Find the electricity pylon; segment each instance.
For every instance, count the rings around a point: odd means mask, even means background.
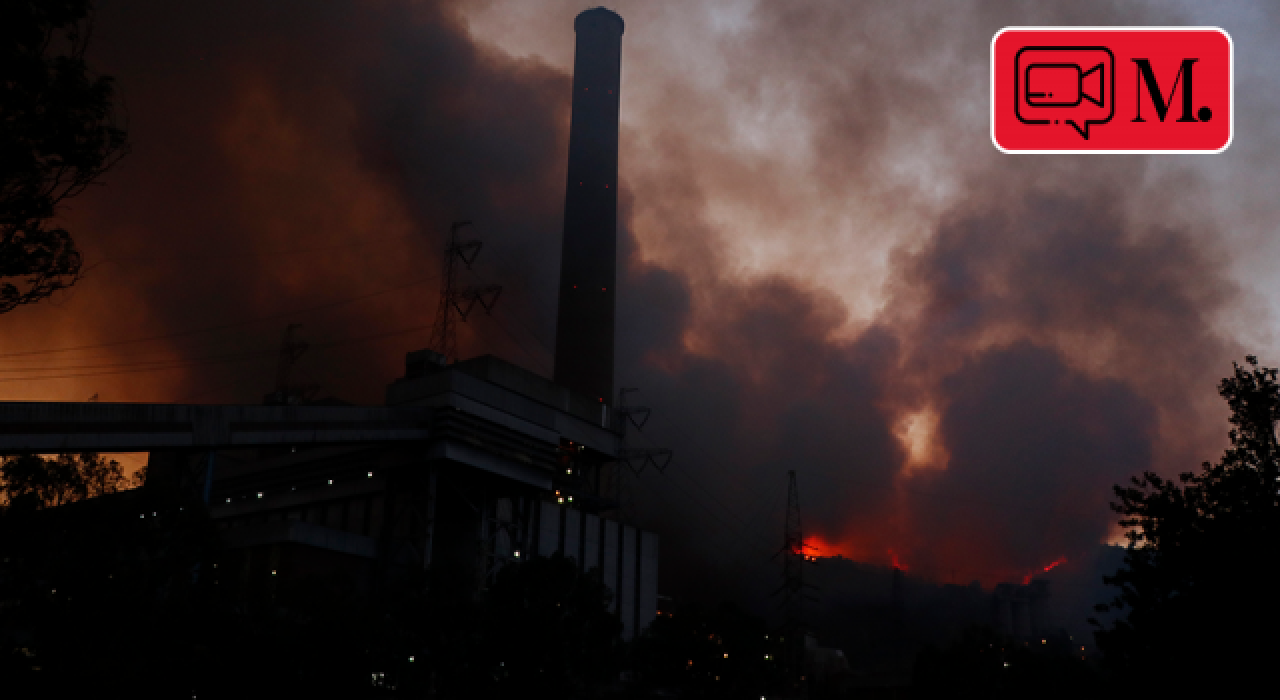
[[[456,277],[457,269],[456,262],[461,261],[469,270],[484,244],[480,240],[458,241],[457,233],[463,226],[471,225],[471,221],[458,221],[451,224],[449,241],[444,255],[442,288],[430,341],[430,348],[444,357],[446,362],[452,359],[456,360],[456,325],[453,319],[455,312],[460,320],[465,321],[477,302],[487,313],[491,312],[502,290],[502,286],[492,285],[481,287],[458,288]]]

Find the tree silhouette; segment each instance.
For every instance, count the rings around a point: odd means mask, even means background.
[[[64,454],[49,458],[32,454],[5,457],[0,462],[0,508],[36,509],[50,508],[139,486],[145,477],[145,470],[131,477],[125,477],[120,464],[94,453]]]
[[[1234,375],[1223,380],[1218,391],[1231,408],[1230,446],[1217,464],[1203,463],[1200,473],[1185,473],[1170,481],[1151,472],[1132,478],[1130,487],[1114,487],[1120,502],[1112,504],[1131,540],[1123,568],[1103,581],[1120,589],[1113,602],[1097,606],[1098,612],[1128,612],[1107,627],[1095,621],[1098,646],[1122,693],[1179,692],[1215,692],[1248,688],[1265,681],[1275,643],[1268,640],[1280,618],[1280,607],[1270,585],[1280,514],[1275,426],[1280,414],[1280,389],[1275,368],[1259,367],[1256,357],[1247,356],[1246,366],[1234,365]]]
[[[128,152],[125,133],[116,123],[113,79],[92,73],[84,60],[93,27],[91,0],[7,0],[0,4],[0,314],[22,305],[36,302],[74,284],[80,277],[81,257],[68,230],[50,224],[59,204],[83,191]]]

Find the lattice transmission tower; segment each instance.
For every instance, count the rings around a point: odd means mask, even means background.
[[[459,261],[469,270],[483,247],[483,242],[479,240],[458,241],[458,233],[460,229],[471,224],[470,220],[451,223],[449,239],[443,262],[442,287],[430,340],[429,347],[442,356],[446,362],[457,359],[456,348],[456,325],[454,314],[464,323],[477,302],[489,314],[503,290],[499,285],[459,288],[456,277]]]
[[[788,470],[788,484],[787,507],[784,526],[784,546],[774,555],[783,557],[783,583],[772,595],[782,595],[781,607],[784,612],[784,622],[781,632],[784,649],[784,660],[793,696],[804,697],[806,685],[804,681],[805,653],[805,641],[808,631],[804,605],[806,601],[817,602],[816,598],[807,592],[818,588],[804,581],[804,568],[816,562],[816,558],[805,551],[808,547],[804,542],[796,474],[795,470]]]

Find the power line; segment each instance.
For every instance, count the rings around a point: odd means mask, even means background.
[[[299,309],[262,316],[246,320],[163,334],[109,342],[22,352],[0,353],[0,358],[23,357],[119,346],[192,335],[244,326],[337,307],[365,300],[437,280],[441,276],[437,274],[428,277],[420,278],[402,285]]]
[[[16,377],[0,378],[0,382],[37,381],[56,379],[61,379],[106,376],[164,371],[231,362],[277,354],[278,350],[257,351],[220,356],[213,356],[191,360],[176,361],[162,366],[147,366],[121,369],[113,371],[27,377]],[[327,349],[356,343],[388,338],[429,329],[430,325],[420,325],[389,331],[384,331],[368,335],[342,339],[325,343],[312,344],[312,349]]]
[[[150,255],[115,257],[108,253],[106,257],[93,265],[95,266],[105,264],[126,264],[138,262],[169,262],[190,260],[195,261],[239,259],[262,257],[279,257],[308,254],[368,246],[381,242],[400,240],[419,240],[415,235],[396,235],[374,237],[364,240],[338,244],[305,248],[285,249],[270,251],[246,251],[231,253],[209,253],[169,255]]]

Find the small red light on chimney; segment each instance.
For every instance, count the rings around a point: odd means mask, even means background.
[[[606,288],[602,287],[602,292],[607,290],[606,289]]]

